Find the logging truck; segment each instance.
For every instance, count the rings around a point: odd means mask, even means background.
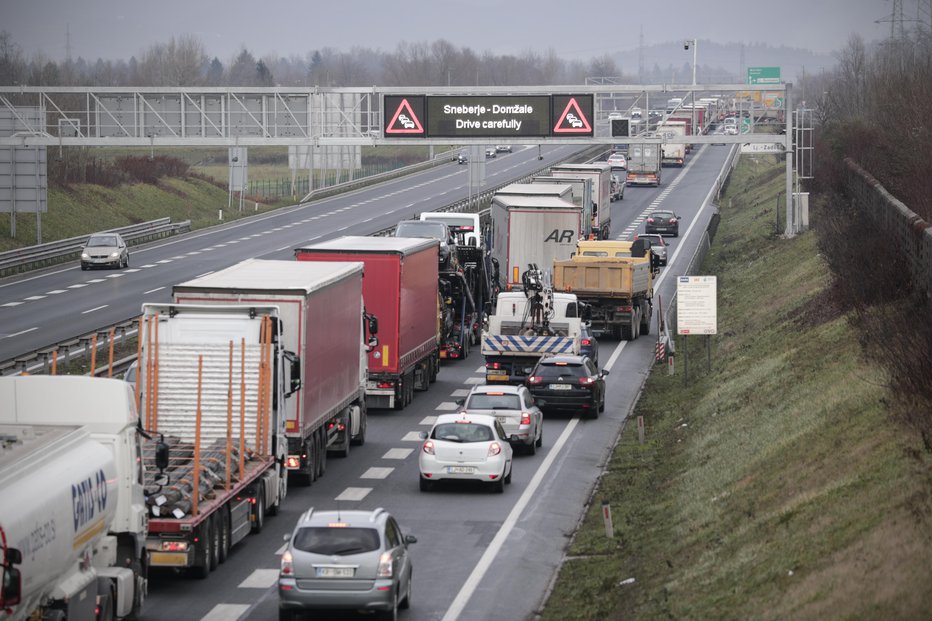
[[[288,490],[285,463],[287,451],[283,414],[285,401],[300,385],[300,359],[283,349],[282,322],[278,305],[215,305],[144,304],[140,324],[139,367],[135,390],[142,423],[151,440],[144,443],[143,458],[146,468],[146,502],[150,513],[147,544],[150,566],[184,569],[202,579],[226,559],[231,547],[248,535],[262,530],[266,513],[275,515]]]

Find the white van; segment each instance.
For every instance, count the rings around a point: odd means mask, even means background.
[[[420,220],[435,220],[445,222],[457,239],[457,245],[464,245],[477,247],[481,247],[483,242],[479,215],[475,213],[441,212],[422,212],[419,217]]]

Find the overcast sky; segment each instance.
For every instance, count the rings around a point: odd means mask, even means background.
[[[304,56],[310,50],[329,47],[347,51],[357,45],[392,52],[400,42],[431,42],[442,38],[459,47],[498,54],[520,53],[528,49],[544,52],[551,48],[562,58],[583,60],[636,48],[642,27],[645,45],[689,38],[725,43],[769,43],[827,53],[842,49],[851,33],[860,33],[867,41],[881,39],[890,31],[890,22],[875,24],[891,13],[891,0],[742,0],[665,0],[658,2],[623,0],[345,0],[333,2],[321,0],[0,0],[0,29],[8,31],[29,58],[38,51],[55,60],[66,57],[66,27],[70,27],[72,57],[127,59],[154,43],[167,41],[172,35],[195,34],[204,42],[207,53],[226,62],[244,45],[257,57],[268,54]],[[916,0],[904,0],[904,13],[915,16]]]

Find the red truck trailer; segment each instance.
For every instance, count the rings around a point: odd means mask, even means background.
[[[249,259],[225,269],[177,285],[173,288],[174,302],[182,304],[277,305],[281,313],[285,349],[295,353],[301,362],[301,384],[285,405],[285,428],[288,446],[287,466],[292,479],[302,485],[308,485],[323,473],[327,452],[346,457],[352,444],[363,444],[366,432],[366,352],[364,346],[366,325],[363,304],[363,266],[360,262],[318,263]]]
[[[295,256],[298,261],[358,261],[364,263],[363,295],[367,310],[379,319],[379,346],[368,353],[368,376],[366,394],[368,407],[402,409],[413,400],[415,390],[424,391],[436,379],[440,361],[440,315],[438,281],[439,241],[432,239],[412,238],[347,236],[295,249]]]

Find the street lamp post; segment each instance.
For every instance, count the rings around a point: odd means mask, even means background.
[[[692,87],[693,85],[691,100],[691,133],[696,136],[695,105],[696,70],[697,62],[697,39],[688,39],[684,41],[684,49],[688,51],[691,45],[693,50],[692,79]]]

